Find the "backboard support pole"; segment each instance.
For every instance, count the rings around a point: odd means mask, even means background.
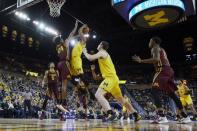
[[[19,11],[32,6],[43,1],[44,0],[35,0],[31,2],[21,6],[9,12],[8,11],[8,15],[13,13],[17,11]],[[18,5],[17,2],[15,5],[19,6]],[[8,8],[8,7],[7,6],[7,8]]]

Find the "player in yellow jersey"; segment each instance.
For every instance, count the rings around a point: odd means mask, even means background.
[[[188,108],[190,108],[192,112],[194,117],[193,116],[194,120],[197,120],[197,113],[194,107],[192,99],[190,93],[191,95],[191,91],[187,86],[187,81],[185,80],[182,80],[178,81],[178,86],[177,84],[178,90],[177,92],[180,98],[181,102],[183,106],[183,107]]]
[[[111,93],[114,98],[123,106],[125,106],[129,114],[133,114],[136,122],[140,120],[141,118],[141,117],[129,102],[125,100],[125,99],[122,95],[119,85],[119,79],[116,73],[116,71],[113,63],[110,56],[107,51],[107,50],[109,46],[108,42],[104,41],[102,41],[99,45],[97,49],[98,51],[98,53],[91,55],[87,53],[87,49],[84,49],[83,52],[87,59],[91,61],[98,59],[99,66],[103,79],[104,79],[100,85],[95,95],[98,101],[106,112],[107,112],[108,116],[107,120],[112,120],[116,119],[116,115],[115,114],[112,110],[106,98],[104,97],[106,93]]]
[[[72,77],[71,81],[74,85],[75,86],[75,90],[78,91],[77,96],[78,97],[80,93],[79,92],[83,89],[84,93],[85,92],[89,89],[87,89],[88,85],[88,82],[84,75],[82,64],[82,60],[81,56],[83,52],[83,50],[86,46],[86,43],[89,37],[89,27],[87,25],[83,25],[83,26],[79,28],[78,35],[72,38],[74,39],[70,40],[69,45],[70,64],[70,69],[71,79]],[[86,108],[86,112],[87,114],[87,106],[88,100],[87,102],[88,94],[87,93],[83,94],[84,98],[83,96],[82,98],[80,94],[80,101],[82,101],[84,105],[85,110]],[[87,119],[87,115],[86,114],[86,119]]]
[[[70,57],[70,72],[72,77],[72,81],[74,85],[78,86],[80,82],[75,80],[77,79],[75,78],[77,78],[81,81],[83,81],[84,85],[84,86],[88,85],[88,83],[85,79],[83,73],[84,75],[82,64],[82,60],[81,56],[84,48],[86,47],[86,43],[88,39],[89,35],[88,32],[89,34],[89,27],[87,25],[83,25],[83,26],[79,28],[78,35],[71,40],[69,45],[70,45],[69,51]]]

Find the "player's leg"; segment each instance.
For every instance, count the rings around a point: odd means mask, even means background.
[[[54,83],[53,86],[52,90],[53,92],[56,103],[56,105],[59,105],[60,104],[59,97],[58,87],[57,83]]]
[[[165,111],[162,106],[161,99],[162,95],[163,95],[161,90],[157,87],[153,87],[151,91],[153,100],[154,100],[154,103],[157,108],[157,115],[160,117],[165,117]]]
[[[60,62],[58,64],[58,70],[60,74],[59,75],[61,83],[62,86],[61,86],[59,98],[61,101],[61,103],[64,107],[65,109],[67,105],[66,96],[67,98],[67,91],[68,77],[70,73],[69,72],[69,68],[68,70],[67,63],[64,61]]]
[[[120,116],[121,116],[120,119],[122,122],[125,118],[126,108],[127,107],[123,106],[121,111]]]
[[[63,112],[66,113],[64,112],[68,112],[68,110],[66,110],[67,104],[67,98],[66,100],[67,94],[67,86],[68,82],[69,70],[65,61],[61,62],[59,62],[58,65],[58,70],[60,74],[59,73],[60,77],[59,75],[61,83],[61,85],[62,85],[60,89],[59,99],[59,103],[61,103],[57,105],[58,109],[59,109]],[[63,120],[62,117],[63,119],[63,114],[62,114],[60,119]]]
[[[193,115],[193,120],[197,120],[197,113],[195,108],[194,107],[193,102],[190,95],[189,95],[185,100],[188,106],[191,110]]]
[[[80,117],[79,111],[80,105],[80,97],[77,92],[76,97],[76,110],[77,116],[76,116],[78,120]]]
[[[61,95],[62,101],[62,105],[65,109],[67,106],[67,88],[68,80],[65,78],[62,82],[62,90]]]
[[[42,106],[42,111],[45,111],[46,109],[47,103],[49,99],[48,95],[47,97],[46,95]]]
[[[47,96],[46,95],[42,106],[40,118],[38,119],[43,120],[45,117],[45,112],[48,100],[49,100],[49,97]]]
[[[176,93],[177,87],[175,83],[174,82],[174,81],[173,77],[169,77],[167,82],[166,85],[168,96],[172,98],[171,99],[175,102],[176,107],[177,106],[179,114],[182,116],[180,117],[184,117],[180,120],[180,122],[187,123],[191,121],[190,119],[185,111],[185,110],[180,98],[178,97]]]
[[[105,112],[108,112],[109,114],[113,112],[111,108],[109,103],[105,97],[104,97],[107,92],[101,88],[98,88],[96,92],[95,96],[99,103],[101,105]]]
[[[38,119],[43,120],[45,117],[45,112],[47,105],[48,101],[52,96],[52,89],[49,85],[48,88],[46,92],[45,98],[42,106],[40,118]]]
[[[166,84],[167,92],[170,98],[171,96],[172,100],[174,100],[175,103],[179,111],[181,116],[183,117],[180,121],[180,122],[185,123],[191,122],[190,118],[188,117],[187,113],[186,113],[184,108],[179,97],[178,97],[176,93],[177,89],[177,87],[175,83],[174,82],[174,73],[172,69],[171,69],[167,72],[169,73],[169,77],[167,82]]]
[[[166,89],[168,78],[169,80],[169,76],[166,76],[166,72],[165,74],[166,70],[165,68],[166,67],[162,68],[159,72],[155,73],[154,80],[153,78],[152,91],[152,96],[154,100],[155,104],[157,108],[157,114],[159,117],[160,118],[156,118],[154,122],[159,123],[167,123],[168,121],[166,116],[165,111],[162,107],[161,99],[162,93],[165,93],[167,88]]]
[[[187,108],[188,107],[190,109],[191,109],[193,115],[193,119],[192,120],[196,121],[197,119],[197,114],[196,109],[195,109],[193,104],[188,104]]]
[[[60,99],[59,98],[59,94],[58,87],[57,83],[54,83],[53,86],[53,88],[51,89],[54,95],[54,96],[56,103],[57,108],[63,112],[68,112],[68,110],[67,110],[62,106],[60,102],[62,100]],[[60,92],[63,93],[63,92],[64,91]]]
[[[84,95],[83,97],[82,104],[83,102],[83,107],[85,110],[85,119],[88,120],[88,100],[87,95]]]
[[[122,95],[119,85],[118,80],[115,85],[113,86],[115,86],[111,92],[114,98],[123,106],[125,106],[128,113],[128,114],[132,115],[130,114],[133,114],[135,118],[135,122],[139,121],[141,118],[141,117],[134,108],[130,102],[125,99]]]
[[[187,115],[185,111],[182,102],[181,104],[181,99],[177,96],[176,92],[178,89],[175,83],[174,82],[174,72],[172,68],[166,68],[165,73],[166,71],[167,75],[163,77],[162,77],[160,81],[164,81],[165,83],[165,85],[162,85],[165,87],[169,97],[171,97],[174,101],[179,111],[181,116],[185,118],[187,118]]]
[[[110,88],[110,81],[109,84],[107,80],[104,80],[100,85],[96,92],[95,97],[99,103],[102,107],[102,109],[105,111],[103,112],[107,115],[104,115],[103,120],[104,121],[112,121],[116,119],[117,117],[115,112],[113,112],[113,110],[111,108],[109,103],[105,97],[105,96],[107,93],[108,92],[104,89],[107,88],[109,86]]]
[[[177,107],[179,112],[180,112],[180,114],[183,118],[187,118],[188,117],[186,113],[180,100],[176,94],[174,93],[176,92],[173,92],[168,94],[174,101]],[[189,121],[189,120],[188,119],[188,121]]]
[[[161,73],[163,72],[160,71],[158,72],[156,72],[153,79],[152,89],[151,94],[152,92],[152,97],[157,108],[158,115],[161,117],[164,117],[164,109],[162,108],[162,104],[160,98],[162,94],[161,93],[161,89],[159,83],[160,85],[160,81]]]
[[[185,98],[181,97],[179,97],[180,100],[183,107],[184,109],[187,105],[187,104],[185,100]],[[180,121],[181,119],[181,112],[178,108],[177,110],[177,114],[176,115],[177,119],[175,120]],[[177,95],[177,94],[176,93],[176,95]]]

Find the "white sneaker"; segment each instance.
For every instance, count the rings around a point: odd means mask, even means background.
[[[180,123],[188,123],[192,122],[190,118],[191,117],[185,117],[187,118],[182,118],[180,121]]]
[[[159,117],[159,118],[156,122],[160,124],[164,123],[168,123],[169,121],[168,122],[167,117]]]
[[[124,117],[123,115],[120,119],[121,123],[122,122],[124,121]]]
[[[129,124],[130,122],[130,118],[128,116],[127,121]]]

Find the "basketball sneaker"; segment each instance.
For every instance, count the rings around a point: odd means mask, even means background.
[[[127,123],[130,123],[130,118],[128,116],[127,121]]]
[[[124,117],[123,115],[120,119],[121,123],[122,122],[124,121]]]
[[[43,120],[45,117],[45,112],[43,110],[39,118],[41,120]]]
[[[66,121],[66,114],[65,113],[61,113],[59,117],[60,121]]]
[[[193,121],[197,121],[197,116],[193,116],[194,117],[190,119]]]
[[[137,112],[135,116],[134,114],[134,121],[137,122],[141,120],[142,119],[141,114],[140,116]]]
[[[167,118],[168,117],[159,117],[158,119],[153,122],[154,123],[163,124],[164,123],[168,123],[169,122]]]
[[[190,118],[191,117],[188,117],[180,119],[180,121],[178,122],[185,124],[183,123],[188,123],[192,122]]]
[[[118,120],[116,113],[112,113],[114,114],[109,114],[108,117],[103,119],[103,122],[114,121]]]

